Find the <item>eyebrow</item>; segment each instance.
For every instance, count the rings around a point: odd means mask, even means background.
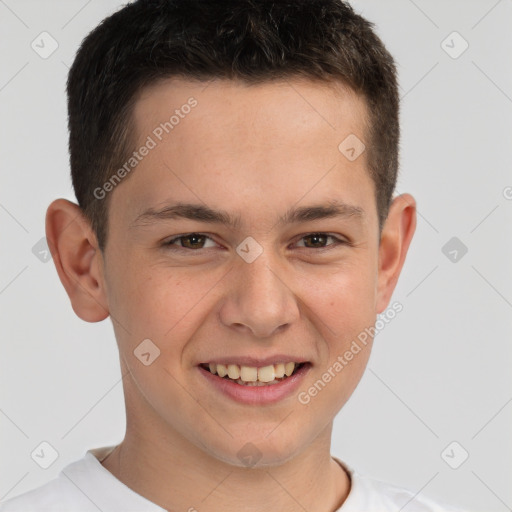
[[[182,218],[206,223],[226,225],[234,229],[239,229],[241,224],[240,214],[234,215],[224,210],[215,210],[205,205],[179,202],[159,209],[149,208],[144,211],[132,222],[131,227],[152,224],[157,221],[173,220]],[[283,215],[278,218],[277,225],[283,225],[301,223],[322,219],[333,218],[355,218],[361,221],[365,216],[365,211],[360,207],[348,204],[338,200],[333,200],[325,204],[291,208]]]

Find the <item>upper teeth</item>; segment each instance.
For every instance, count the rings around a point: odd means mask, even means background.
[[[281,378],[285,376],[290,376],[293,372],[297,363],[291,362],[287,363],[280,363],[263,367],[240,366],[235,364],[224,365],[224,364],[209,363],[209,369],[211,373],[217,374],[221,377],[225,377],[226,375],[230,378],[235,380],[239,379],[245,382],[254,382],[258,381],[263,382],[270,382],[277,378]]]

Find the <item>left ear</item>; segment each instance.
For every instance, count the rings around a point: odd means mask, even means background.
[[[416,226],[416,202],[413,196],[409,194],[402,194],[394,199],[390,207],[388,216],[382,230],[379,249],[378,276],[377,290],[376,313],[381,314],[388,305],[402,269]]]

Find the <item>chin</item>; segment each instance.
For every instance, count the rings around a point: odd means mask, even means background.
[[[303,446],[301,439],[288,433],[283,429],[279,436],[273,433],[268,437],[262,436],[234,436],[229,446],[222,447],[218,446],[210,448],[210,454],[219,460],[229,465],[241,468],[260,468],[280,466],[297,456]]]

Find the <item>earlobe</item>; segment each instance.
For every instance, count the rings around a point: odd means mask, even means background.
[[[394,199],[389,211],[388,217],[382,231],[379,249],[378,275],[377,294],[376,313],[382,313],[388,305],[402,269],[406,256],[416,228],[416,202],[413,196],[409,194],[402,194]]]
[[[46,236],[56,269],[60,279],[71,301],[72,307],[76,314],[82,319],[88,322],[98,322],[109,316],[103,272],[103,263],[101,251],[99,250],[95,234],[86,218],[78,205],[64,199],[57,199],[51,203],[46,212]]]

